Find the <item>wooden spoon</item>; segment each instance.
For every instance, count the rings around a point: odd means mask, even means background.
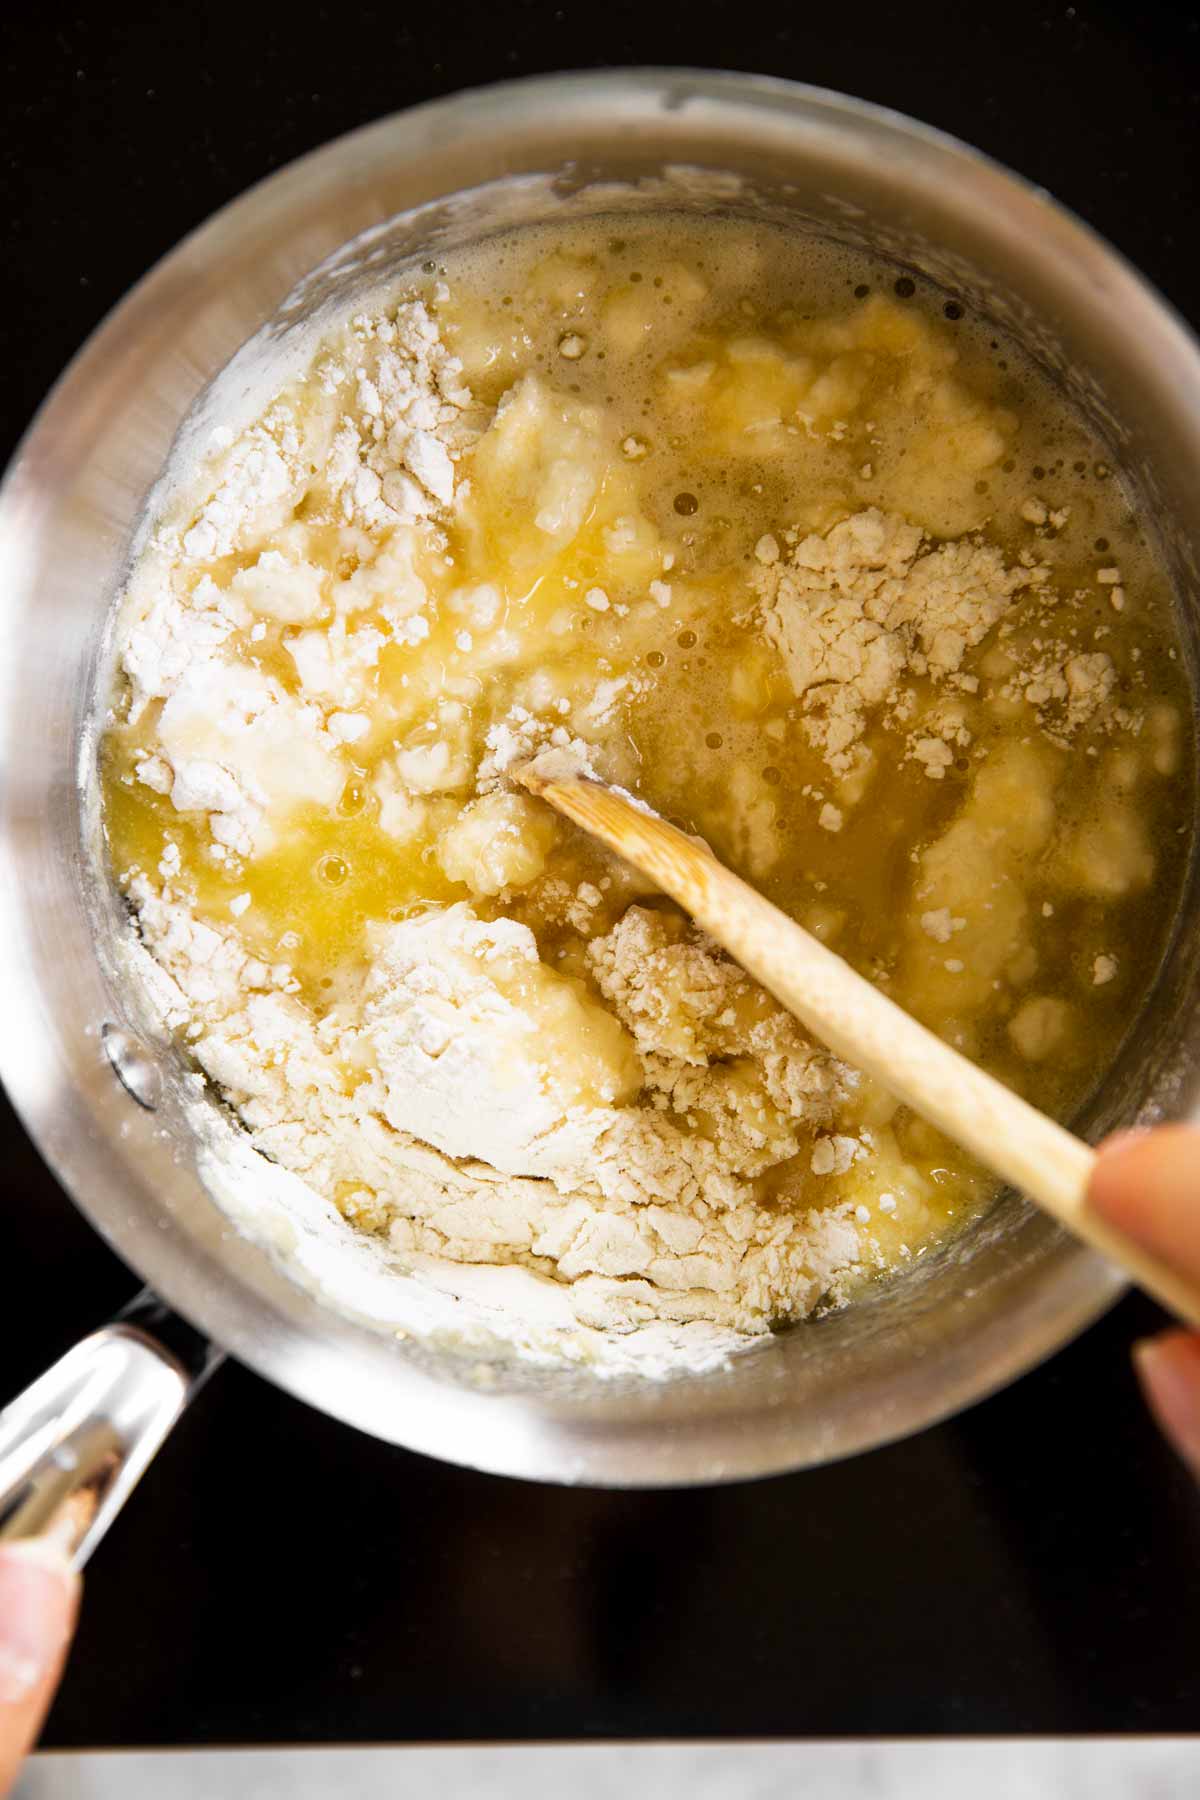
[[[1052,1217],[1119,1266],[1181,1319],[1200,1328],[1200,1296],[1186,1280],[1090,1212],[1083,1199],[1096,1159],[1093,1149],[962,1056],[861,977],[842,959],[720,863],[713,854],[630,795],[564,765],[561,753],[549,752],[512,772],[515,779],[628,861],[690,913],[736,960],[838,1055],[870,1075],[972,1153],[995,1173],[1030,1196]]]

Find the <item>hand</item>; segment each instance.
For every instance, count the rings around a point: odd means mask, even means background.
[[[75,1622],[80,1580],[57,1547],[47,1538],[0,1545],[0,1795],[7,1795],[16,1779],[21,1763],[33,1744],[58,1685]]]
[[[1173,1268],[1189,1276],[1200,1293],[1200,1129],[1172,1125],[1145,1132],[1119,1134],[1102,1147],[1086,1198],[1095,1212]],[[1135,1366],[1145,1396],[1160,1426],[1200,1482],[1200,1333],[1176,1327],[1135,1347]]]

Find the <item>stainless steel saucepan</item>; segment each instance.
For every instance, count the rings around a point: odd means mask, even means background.
[[[1200,352],[1172,312],[1111,249],[1046,197],[955,142],[900,117],[833,94],[741,75],[646,71],[548,78],[454,97],[371,126],[291,166],[227,208],[162,262],[94,335],[37,416],[0,493],[0,727],[4,739],[0,1069],[25,1124],[79,1207],[166,1305],[142,1308],[78,1346],[0,1418],[0,1531],[27,1532],[64,1512],[82,1560],[220,1346],[314,1406],[385,1439],[474,1467],[551,1481],[651,1485],[725,1480],[818,1463],[910,1433],[991,1391],[1066,1342],[1113,1301],[1121,1279],[1011,1194],[953,1247],[853,1309],[782,1333],[724,1367],[658,1384],[506,1359],[478,1336],[397,1331],[375,1284],[347,1282],[336,1296],[312,1276],[310,1222],[249,1211],[211,1157],[205,1118],[217,1119],[121,969],[122,912],[97,863],[91,705],[104,671],[104,625],[136,540],[137,522],[189,410],[250,337],[257,345],[222,377],[223,406],[251,405],[262,370],[283,370],[303,322],[364,292],[406,261],[513,223],[609,206],[713,208],[772,219],[879,252],[938,281],[1032,349],[1104,435],[1175,573],[1187,650],[1195,669],[1200,513]],[[1132,1119],[1196,1115],[1200,1088],[1200,913],[1193,865],[1184,912],[1155,992],[1079,1125],[1090,1136]]]

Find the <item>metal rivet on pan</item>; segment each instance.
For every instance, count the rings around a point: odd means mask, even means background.
[[[114,1071],[128,1093],[144,1108],[151,1111],[156,1109],[160,1100],[162,1079],[157,1063],[136,1038],[122,1028],[106,1023],[101,1034],[104,1049]]]

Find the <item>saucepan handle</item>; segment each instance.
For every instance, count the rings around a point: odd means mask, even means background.
[[[109,1324],[78,1343],[0,1412],[0,1541],[52,1533],[79,1567],[83,1566],[176,1420],[223,1355],[147,1291],[143,1293]]]

